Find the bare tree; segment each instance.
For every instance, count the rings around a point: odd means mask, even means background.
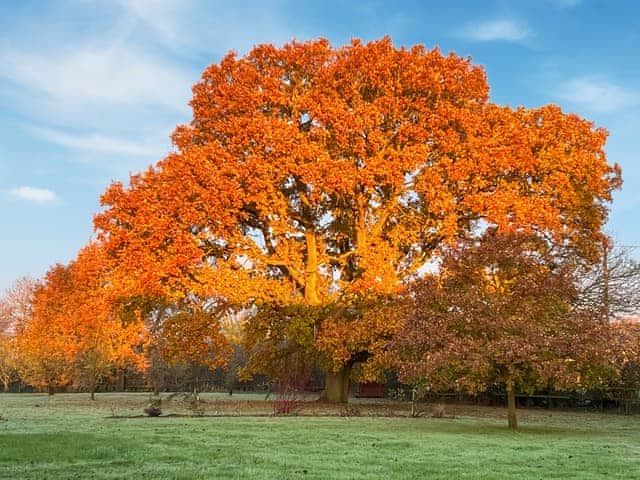
[[[10,384],[18,378],[19,359],[15,337],[22,329],[30,318],[33,312],[33,300],[38,283],[32,279],[24,277],[18,280],[0,296],[0,380],[4,391],[8,391]]]
[[[0,298],[0,335],[7,335],[12,336],[22,329],[33,313],[33,304],[35,292],[38,286],[38,282],[28,277],[22,277],[15,281],[13,285],[7,289]]]
[[[632,257],[633,247],[607,246],[604,252],[602,262],[584,270],[579,276],[580,280],[580,294],[578,300],[578,307],[599,308],[607,319],[640,313],[640,262]]]

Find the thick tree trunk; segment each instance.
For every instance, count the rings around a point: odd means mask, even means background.
[[[3,390],[5,393],[9,391],[10,380],[8,376],[2,378],[3,388]]]
[[[512,379],[508,379],[506,383],[507,396],[508,418],[508,428],[513,430],[517,430],[516,404],[515,390]]]
[[[318,291],[319,285],[319,269],[318,248],[316,234],[311,227],[305,233],[307,251],[304,292],[305,300],[308,305],[313,306],[318,306],[322,304],[321,296]],[[327,371],[325,381],[325,388],[320,397],[320,400],[329,403],[348,403],[348,399],[350,376],[353,362],[350,362],[337,372]]]
[[[49,396],[53,396],[55,392],[54,386],[50,384],[47,387],[47,392]]]
[[[348,403],[348,397],[351,371],[351,367],[344,366],[339,372],[327,372],[325,382],[325,389],[321,397],[321,400],[329,403]]]

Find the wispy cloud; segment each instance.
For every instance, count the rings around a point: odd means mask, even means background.
[[[636,92],[607,81],[588,77],[583,77],[570,80],[557,92],[557,97],[561,100],[565,101],[574,106],[596,113],[611,113],[624,108],[640,103],[640,94]]]
[[[462,35],[476,41],[502,41],[519,42],[531,36],[531,31],[525,24],[513,19],[494,19],[492,20],[475,23],[469,25],[463,30]]]
[[[19,186],[21,187],[14,188],[9,191],[9,194],[13,197],[39,204],[49,204],[58,202],[59,198],[56,193],[48,189],[29,186]]]
[[[116,44],[108,47],[88,47],[55,52],[34,52],[15,50],[0,51],[0,61],[3,65],[0,75],[21,86],[48,99],[62,108],[66,105],[104,105],[151,106],[182,112],[186,111],[190,88],[194,78],[163,58],[159,58],[129,46]]]
[[[35,127],[28,127],[28,130],[32,132],[37,136],[52,143],[71,149],[89,151],[97,153],[108,153],[124,155],[143,156],[158,155],[158,144],[148,145],[128,140],[95,133],[83,134],[74,134],[49,128]]]
[[[210,12],[212,2],[205,0],[117,0],[121,13],[121,20],[125,20],[136,26],[130,32],[134,38],[141,30],[148,34],[146,41],[150,37],[182,58],[196,58],[200,55],[213,59],[211,55],[222,55],[232,49],[243,55],[255,45],[264,42],[278,44],[297,38],[301,39],[319,35],[304,30],[303,23],[292,21],[289,16],[291,9],[281,2],[238,2],[234,0],[216,0],[214,15],[203,15],[203,12]]]
[[[189,11],[193,6],[191,0],[156,0],[152,2],[145,0],[118,0],[117,2],[123,10],[125,16],[143,24],[149,28],[157,39],[170,46],[185,43],[188,39],[180,25],[184,13]]]

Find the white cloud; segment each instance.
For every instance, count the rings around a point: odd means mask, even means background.
[[[186,39],[183,31],[179,25],[182,14],[191,7],[191,1],[187,0],[117,0],[125,14],[146,25],[155,33],[156,37],[168,44],[183,43]]]
[[[571,79],[557,94],[558,98],[578,107],[597,113],[611,113],[620,109],[629,107],[640,102],[640,95],[636,92],[629,90],[610,82],[587,77]]]
[[[0,74],[17,84],[43,96],[62,109],[69,105],[82,106],[150,106],[178,112],[188,111],[187,102],[190,96],[190,87],[196,79],[166,60],[152,56],[129,45],[116,44],[106,48],[90,47],[60,51],[53,54],[49,52],[29,52],[14,50],[0,51],[0,61],[3,65]]]
[[[219,0],[212,2],[204,0],[118,0],[123,19],[135,24],[129,33],[135,36],[141,27],[148,32],[153,39],[183,58],[198,58],[224,55],[230,50],[235,50],[241,55],[247,52],[256,44],[265,43],[281,44],[295,38],[306,38],[316,36],[322,32],[312,33],[301,30],[301,23],[292,21],[288,16],[288,9],[280,7],[279,2],[239,2],[232,0]],[[210,11],[215,2],[215,14],[210,15],[201,14]]]
[[[108,153],[124,155],[141,156],[149,156],[158,154],[159,144],[149,145],[109,136],[93,133],[82,135],[69,133],[49,128],[33,127],[26,127],[37,136],[48,141],[61,146],[72,149],[89,151],[99,153]]]
[[[529,37],[531,33],[527,26],[513,19],[495,19],[487,21],[471,24],[464,31],[464,36],[477,41],[504,41],[519,42]]]
[[[57,202],[59,198],[56,193],[50,190],[42,188],[27,186],[20,186],[9,191],[10,195],[17,198],[40,204],[48,204]]]

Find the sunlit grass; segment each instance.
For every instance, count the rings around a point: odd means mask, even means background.
[[[613,414],[534,411],[522,412],[521,430],[515,433],[507,430],[501,409],[477,408],[449,408],[456,418],[436,419],[432,418],[309,416],[109,418],[115,413],[119,417],[139,415],[147,399],[145,394],[99,395],[96,402],[89,402],[85,395],[0,395],[0,412],[8,421],[0,423],[0,478],[24,479],[113,478],[195,479],[200,478],[328,478],[351,479],[355,478],[388,479],[422,478],[561,479],[640,478],[640,417]],[[222,395],[206,395],[207,414],[239,414],[244,407],[249,412],[268,412],[268,404],[260,408],[261,395],[235,396],[232,402]]]

